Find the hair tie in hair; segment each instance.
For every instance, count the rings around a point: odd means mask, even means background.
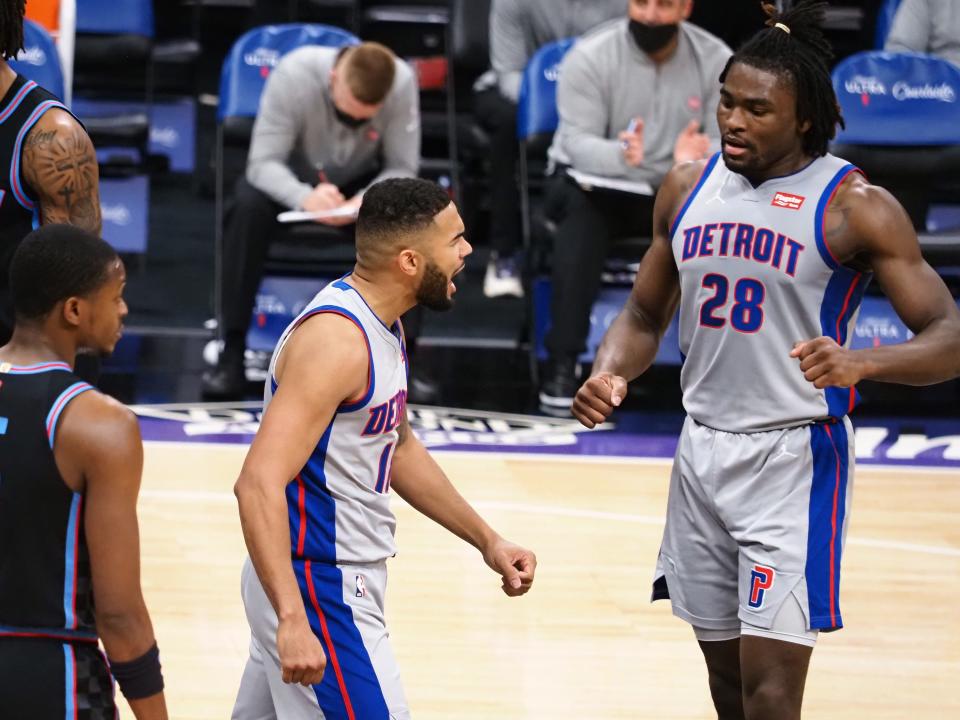
[[[789,27],[782,23],[776,22],[778,23],[775,23],[774,27],[780,29],[789,35],[791,34],[791,31]]]

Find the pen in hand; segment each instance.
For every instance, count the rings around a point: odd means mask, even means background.
[[[315,165],[315,169],[317,173],[319,182],[322,183],[328,183],[329,180],[325,172],[323,162],[317,162]]]
[[[625,131],[627,133],[634,134],[637,128],[637,120],[634,118],[630,120]],[[629,147],[629,143],[624,139],[621,143],[622,148],[626,151]]]

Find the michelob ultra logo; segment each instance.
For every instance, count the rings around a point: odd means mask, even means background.
[[[244,62],[248,65],[258,67],[274,67],[279,61],[281,55],[277,50],[260,47],[244,55]]]

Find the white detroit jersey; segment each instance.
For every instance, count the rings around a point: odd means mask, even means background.
[[[336,314],[352,322],[361,330],[367,347],[369,364],[367,387],[362,397],[340,406],[304,467],[286,488],[293,559],[329,563],[376,563],[394,555],[396,551],[394,536],[396,521],[389,504],[390,468],[398,437],[398,427],[406,415],[407,381],[407,357],[399,321],[390,329],[374,314],[358,291],[341,278],[326,286],[284,331],[271,359],[265,393],[265,409],[278,388],[274,373],[277,359],[290,335],[305,320],[319,313]]]
[[[719,153],[711,158],[671,228],[672,246],[681,284],[680,349],[684,359],[681,375],[684,408],[692,418],[703,425],[730,432],[754,432],[802,425],[828,417],[841,418],[853,410],[857,397],[854,388],[816,389],[801,373],[798,360],[789,356],[795,343],[827,335],[842,345],[848,345],[863,295],[871,276],[841,265],[833,256],[824,238],[824,214],[838,186],[857,168],[832,155],[821,156],[796,173],[752,186],[744,176],[728,170]]]

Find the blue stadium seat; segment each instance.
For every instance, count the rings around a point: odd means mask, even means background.
[[[902,0],[884,0],[879,10],[877,18],[875,34],[875,46],[878,50],[883,49],[893,24],[894,18]]]
[[[154,32],[154,16],[152,0],[80,0],[76,0],[76,31],[80,33],[114,35],[131,33],[153,38]]]
[[[947,61],[917,53],[890,53],[870,51],[854,55],[839,63],[833,73],[833,83],[846,123],[846,129],[839,133],[831,151],[861,167],[872,181],[889,189],[904,205],[918,231],[925,231],[927,212],[931,201],[957,202],[960,197],[960,103],[960,70]]]
[[[548,269],[545,251],[552,241],[553,223],[543,212],[533,212],[531,194],[546,185],[546,154],[559,123],[556,95],[561,63],[576,41],[573,37],[543,45],[532,57],[524,70],[518,102],[517,127],[523,237],[528,254],[527,264],[535,276],[527,294],[527,332],[531,339],[529,359],[531,376],[535,383],[539,370],[538,361],[547,357],[543,341],[550,322],[550,281],[545,276]],[[650,238],[630,237],[616,240],[611,246],[604,273],[606,283],[595,302],[591,322],[588,350],[579,360],[586,362],[593,361],[593,350],[613,316],[609,308],[619,308],[627,292],[623,285],[631,282],[635,264],[649,246]]]
[[[60,99],[64,98],[64,79],[56,47],[49,33],[38,24],[28,19],[24,21],[24,48],[10,64],[15,71],[34,81]]]
[[[544,45],[531,58],[524,71],[518,100],[517,121],[517,133],[519,144],[519,166],[523,236],[525,246],[530,247],[532,236],[531,183],[535,186],[542,186],[546,167],[546,153],[559,122],[556,100],[557,81],[561,62],[574,43],[576,38],[567,38]]]
[[[249,31],[235,41],[224,61],[221,74],[217,124],[215,167],[215,280],[216,314],[218,321],[222,320],[221,291],[223,268],[223,231],[226,177],[234,178],[243,172],[250,139],[261,96],[270,72],[284,55],[302,46],[341,47],[360,43],[356,36],[341,29],[326,25],[294,23],[259,27]],[[303,256],[304,251],[322,252],[328,248],[315,241],[315,233],[322,233],[324,226],[309,223],[295,226],[286,235],[293,235],[300,231],[314,233],[313,241],[295,243],[288,254],[276,242],[270,247],[275,269],[304,273],[310,271],[309,259]],[[228,164],[228,149],[236,162]]]
[[[879,50],[855,54],[838,64],[833,73],[833,82],[847,125],[836,140],[841,143],[885,145],[917,145],[924,146],[960,144],[960,69],[945,60],[917,53],[886,53]]]
[[[294,23],[290,24],[266,26],[248,31],[235,42],[225,60],[221,71],[219,102],[217,117],[218,123],[228,125],[230,132],[247,130],[246,141],[258,108],[260,97],[270,71],[284,55],[297,48],[307,45],[338,47],[359,43],[358,38],[349,32],[330,26]]]

